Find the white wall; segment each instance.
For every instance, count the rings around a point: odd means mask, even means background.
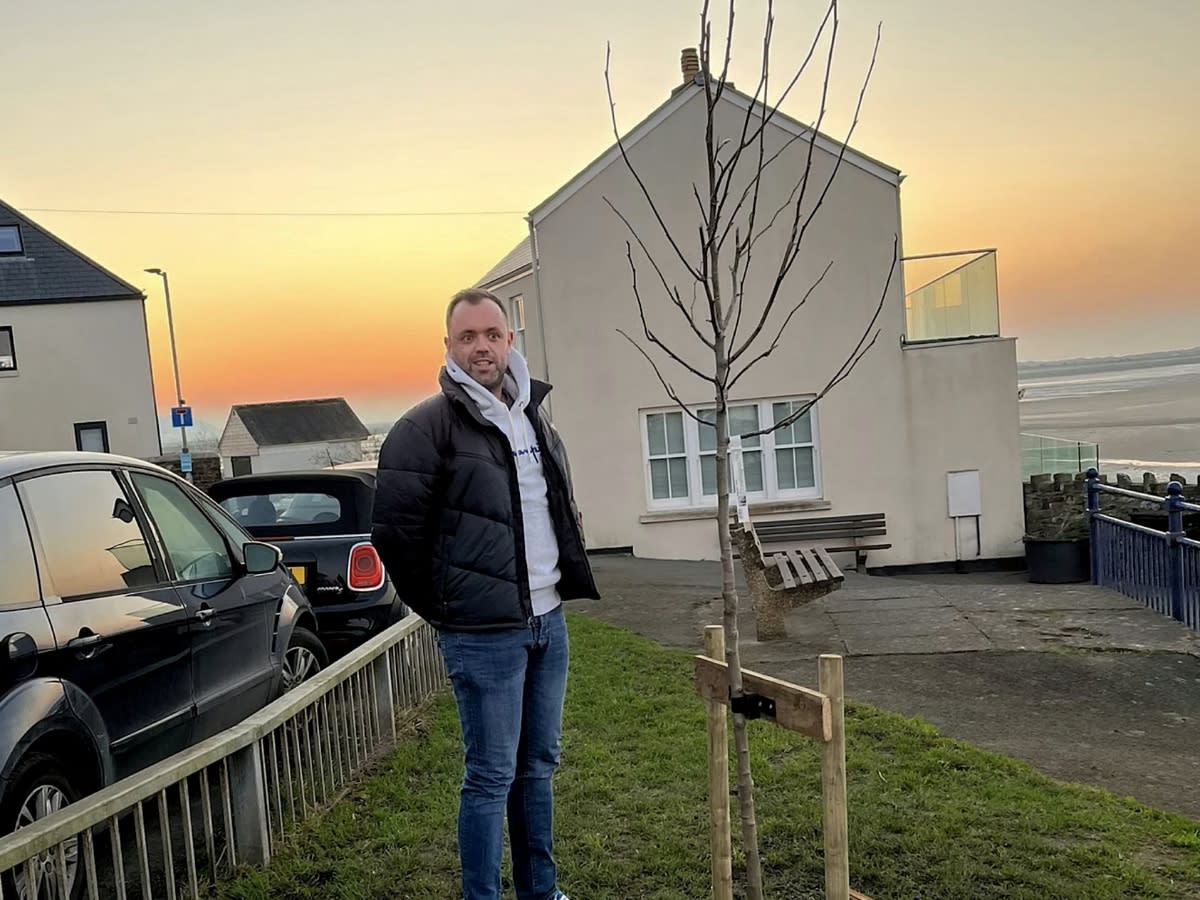
[[[914,494],[911,528],[926,538],[921,553],[923,563],[955,560],[954,523],[948,516],[946,474],[951,471],[980,470],[982,488],[982,514],[979,520],[979,554],[975,553],[976,534],[973,521],[961,522],[963,559],[1016,557],[1023,554],[1024,513],[1019,431],[1015,339],[996,339],[908,347],[904,353],[913,464],[911,477]]]
[[[646,360],[616,330],[622,329],[645,345],[631,284],[625,244],[632,239],[604,201],[611,200],[632,222],[672,282],[690,301],[691,285],[622,162],[618,161],[536,223],[540,256],[540,305],[545,310],[546,374],[555,387],[553,415],[570,451],[590,547],[633,547],[636,555],[663,558],[716,558],[718,541],[712,514],[699,511],[652,512],[648,508],[640,410],[671,404]],[[915,355],[900,348],[904,324],[903,278],[896,268],[879,323],[878,342],[850,377],[817,407],[823,488],[820,499],[773,507],[777,515],[887,513],[892,550],[871,554],[870,565],[895,565],[953,558],[953,533],[943,534],[934,509],[945,518],[945,471],[953,454],[933,453],[928,442],[912,438],[912,424],[928,425],[949,414],[995,422],[983,435],[967,425],[958,432],[963,450],[957,457],[1006,477],[1011,467],[994,462],[1011,448],[1014,466],[1019,462],[1015,417],[1015,360],[994,356],[977,369],[976,350],[934,347]],[[832,260],[832,269],[790,326],[779,350],[758,365],[734,390],[734,401],[817,393],[834,374],[864,332],[882,293],[900,226],[898,188],[876,175],[844,163],[804,241],[804,249],[777,304],[768,337]],[[696,212],[691,183],[705,185],[703,97],[699,95],[629,151],[644,181],[653,187],[660,211],[695,260]],[[667,299],[635,241],[634,252],[649,325],[695,365],[712,367],[711,357]],[[761,309],[788,232],[777,228],[759,243],[747,289],[747,320]],[[792,189],[808,146],[800,141],[784,152],[762,184],[767,218]],[[650,347],[665,374],[687,404],[711,401],[714,390]],[[968,390],[927,391],[929,381],[962,375],[962,368],[992,381],[993,390],[975,396]],[[833,156],[816,151],[807,204],[811,205],[832,169]],[[1003,504],[989,547],[1000,548],[1008,534],[1010,509]],[[743,113],[731,107],[721,113],[720,131],[740,131]],[[771,133],[767,153],[782,145],[784,135]],[[941,493],[931,493],[930,483],[942,479]],[[1010,483],[1019,499],[1018,471]],[[992,405],[1011,392],[999,412]]]
[[[0,449],[76,450],[74,423],[97,421],[106,422],[111,452],[141,458],[158,456],[160,449],[144,309],[141,300],[0,306],[0,325],[12,326],[18,369],[15,374],[0,373]]]
[[[258,447],[240,417],[232,408],[218,443],[218,451],[221,456],[227,458],[238,456],[258,456]]]
[[[258,455],[250,458],[253,474],[302,470],[316,470],[329,466],[329,454],[337,463],[361,461],[362,457],[362,441],[352,441],[308,443],[260,448]],[[222,474],[228,477],[232,474],[232,466],[230,458],[222,456]]]

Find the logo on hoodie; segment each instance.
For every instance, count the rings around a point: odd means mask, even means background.
[[[540,449],[536,441],[530,445],[513,450],[514,457],[519,464],[522,457],[531,457],[535,463],[541,464],[541,454]]]

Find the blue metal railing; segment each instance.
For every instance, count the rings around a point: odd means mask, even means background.
[[[1200,542],[1187,537],[1183,525],[1185,511],[1200,513],[1200,505],[1184,502],[1182,485],[1174,481],[1169,484],[1166,498],[1103,484],[1095,467],[1087,471],[1087,502],[1090,531],[1092,582],[1115,590],[1196,630],[1200,630]],[[1167,531],[1161,531],[1106,515],[1101,511],[1100,496],[1107,493],[1158,505],[1167,512]]]

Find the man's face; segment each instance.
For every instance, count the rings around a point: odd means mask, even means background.
[[[446,346],[451,359],[479,384],[496,393],[503,383],[513,338],[505,317],[498,306],[488,299],[477,303],[461,302],[454,309],[450,317]]]

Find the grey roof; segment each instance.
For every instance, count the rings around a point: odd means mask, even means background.
[[[20,229],[24,253],[18,256],[0,256],[0,305],[120,299],[145,299],[143,291],[122,279],[52,234],[6,203],[0,200],[0,225],[17,225]]]
[[[532,256],[530,239],[526,237],[482,277],[474,286],[478,288],[487,288],[510,277],[518,274],[524,269],[532,267]]]
[[[343,397],[255,404],[237,405],[232,408],[259,447],[318,442],[365,439],[370,433]]]

